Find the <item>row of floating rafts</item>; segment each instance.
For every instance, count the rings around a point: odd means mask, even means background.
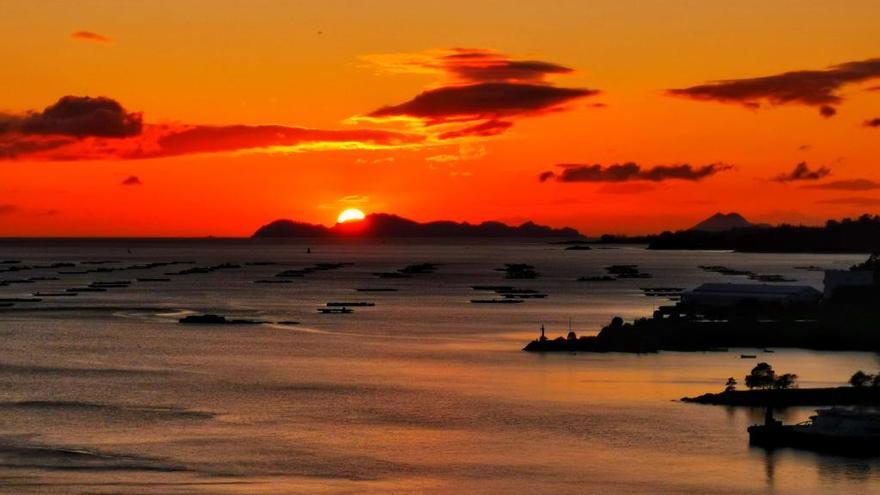
[[[388,279],[395,279],[410,278],[415,275],[428,274],[434,273],[441,264],[436,263],[420,263],[408,265],[395,271],[387,272],[376,272],[373,275],[379,278]]]
[[[684,290],[683,288],[673,287],[652,287],[648,288],[642,288],[640,289],[646,297],[660,297],[675,301],[680,300],[681,294]]]
[[[354,312],[354,307],[374,307],[376,303],[364,301],[334,301],[326,303],[325,307],[319,308],[316,310],[322,314],[350,314]]]
[[[610,282],[622,279],[643,279],[652,278],[651,273],[641,272],[637,264],[621,264],[619,265],[610,265],[605,267],[606,275],[601,275],[583,276],[577,279],[578,282]]]
[[[469,301],[474,304],[516,304],[523,303],[525,299],[543,299],[548,295],[533,289],[521,289],[510,286],[490,285],[476,285],[470,287],[476,291],[480,291],[493,292],[502,298],[482,299],[473,299]]]
[[[782,282],[794,282],[798,280],[775,274],[760,274],[750,271],[730,268],[722,265],[701,265],[697,266],[702,270],[716,273],[727,276],[745,276],[752,280],[763,282],[777,283]],[[809,271],[819,271],[823,268],[812,265],[807,266],[799,266],[794,268]]]

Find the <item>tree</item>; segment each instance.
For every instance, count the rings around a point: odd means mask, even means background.
[[[853,386],[858,388],[867,386],[873,382],[877,382],[877,377],[865,373],[861,370],[855,372],[849,380],[849,384]]]
[[[776,378],[773,384],[773,389],[785,389],[792,388],[796,386],[798,377],[796,374],[786,373]]]
[[[726,382],[724,392],[731,392],[736,390],[737,382],[734,377],[729,377]]]
[[[767,363],[763,362],[758,364],[752,369],[750,374],[745,377],[745,384],[750,389],[764,389],[773,387],[776,380],[776,376],[772,366]]]

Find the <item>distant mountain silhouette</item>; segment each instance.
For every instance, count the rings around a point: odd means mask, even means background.
[[[515,226],[492,221],[476,224],[441,221],[421,223],[391,214],[378,213],[368,215],[364,220],[339,224],[330,227],[287,220],[277,220],[259,228],[252,236],[256,238],[338,237],[355,236],[388,238],[399,237],[433,237],[442,238],[446,237],[505,238],[559,238],[582,239],[583,237],[577,230],[570,228],[557,229],[528,222]]]
[[[757,227],[758,225],[751,223],[738,213],[734,212],[727,214],[719,212],[688,229],[693,231],[714,232],[722,232],[734,229],[742,228]]]

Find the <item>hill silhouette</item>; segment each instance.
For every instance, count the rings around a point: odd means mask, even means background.
[[[751,223],[738,213],[734,212],[727,214],[719,212],[688,229],[693,231],[720,232],[741,228],[756,227],[757,225]]]
[[[401,237],[429,237],[446,238],[450,237],[501,238],[550,238],[581,239],[585,238],[576,230],[571,228],[562,228],[558,229],[529,222],[514,227],[500,222],[490,221],[474,225],[466,222],[438,221],[422,223],[391,214],[377,213],[368,215],[364,220],[337,224],[331,227],[288,220],[277,220],[261,227],[252,236],[256,238],[338,237],[354,236],[386,238]]]

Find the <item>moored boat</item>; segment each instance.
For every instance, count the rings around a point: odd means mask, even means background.
[[[748,429],[750,444],[768,448],[788,447],[833,453],[837,454],[861,456],[866,455],[880,455],[880,412],[872,409],[853,409],[835,408],[817,410],[810,420],[799,424],[787,425],[773,418],[772,410],[768,409],[764,424],[750,426]]]

